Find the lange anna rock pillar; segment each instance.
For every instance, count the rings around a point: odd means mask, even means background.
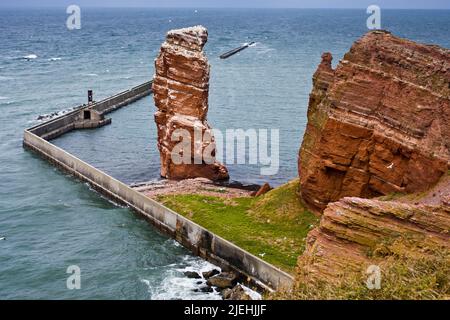
[[[170,179],[184,179],[202,177],[214,180],[229,179],[227,168],[215,160],[215,144],[212,130],[207,121],[210,67],[203,48],[207,41],[208,34],[203,25],[175,30],[171,30],[167,34],[166,41],[162,44],[159,55],[155,61],[155,74],[153,84],[153,92],[155,105],[157,109],[155,116],[158,134],[158,148],[160,153],[161,167],[161,176]],[[185,140],[187,133],[190,140]]]

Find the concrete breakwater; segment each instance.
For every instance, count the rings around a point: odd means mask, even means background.
[[[150,81],[137,86],[100,101],[76,107],[74,110],[61,116],[28,129],[26,130],[44,139],[49,140],[56,138],[75,129],[90,128],[96,128],[111,123],[111,119],[105,119],[104,115],[124,106],[136,101],[152,93],[152,81]]]
[[[225,270],[236,271],[245,281],[262,289],[278,289],[291,286],[293,282],[292,276],[253,255],[151,199],[122,182],[112,177],[48,141],[75,129],[93,128],[107,124],[111,121],[104,118],[105,114],[124,106],[145,96],[151,94],[151,81],[99,102],[82,106],[69,113],[29,129],[25,130],[23,143],[26,148],[34,151],[56,166],[88,183],[97,191],[118,203],[128,206],[162,231],[176,240],[195,254],[219,266]]]

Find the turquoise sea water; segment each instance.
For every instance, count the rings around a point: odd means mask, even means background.
[[[260,176],[258,166],[229,166],[232,179],[252,183],[270,182],[276,186],[297,175],[297,154],[306,123],[306,114],[312,76],[323,52],[331,51],[337,62],[356,39],[367,31],[365,10],[264,10],[242,9],[237,10],[187,9],[82,9],[82,30],[70,31],[65,27],[66,13],[63,9],[0,10],[0,236],[7,239],[0,241],[0,299],[100,299],[145,299],[214,298],[218,296],[194,293],[195,282],[183,277],[182,270],[208,268],[206,264],[135,216],[130,210],[116,206],[101,197],[84,184],[60,172],[33,154],[22,149],[21,142],[23,129],[37,123],[36,119],[39,115],[67,109],[85,102],[87,89],[93,89],[97,100],[149,80],[153,74],[153,63],[166,32],[170,29],[201,24],[208,28],[209,40],[205,49],[211,64],[211,78],[209,122],[216,128],[274,128],[280,130],[280,170],[276,176]],[[156,146],[156,129],[153,122],[154,105],[151,96],[112,114],[112,125],[93,131],[77,131],[57,139],[55,143],[127,183],[159,179],[159,158]],[[418,41],[450,47],[450,11],[409,11],[389,10],[382,12],[382,26],[397,35]],[[82,273],[81,290],[66,289],[66,268],[71,265],[79,265]],[[221,53],[249,41],[255,41],[256,45],[226,60],[217,58]],[[37,55],[35,59],[21,59],[30,55]]]

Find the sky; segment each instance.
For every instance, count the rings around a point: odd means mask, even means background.
[[[450,0],[219,0],[118,0],[16,0],[0,0],[0,7],[66,7],[71,4],[88,7],[180,7],[203,8],[207,7],[216,8],[220,7],[237,8],[338,8],[366,8],[370,5],[374,4],[386,9],[392,8],[411,9],[450,9]]]

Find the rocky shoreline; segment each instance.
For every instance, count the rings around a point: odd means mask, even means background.
[[[222,272],[216,269],[212,269],[201,273],[194,271],[185,271],[184,275],[189,278],[199,280],[195,283],[200,287],[193,289],[196,292],[204,292],[206,293],[219,292],[223,300],[253,300],[260,296],[254,291],[251,295],[251,290],[239,283],[239,276],[233,272]]]
[[[192,194],[217,197],[227,199],[247,197],[256,197],[264,194],[271,190],[271,188],[267,183],[261,186],[252,184],[243,184],[239,182],[219,182],[210,180],[206,178],[193,178],[195,179],[175,180],[162,180],[138,183],[130,186],[140,192],[153,199],[156,199],[160,196],[187,194]]]
[[[164,180],[147,182],[133,185],[132,187],[136,190],[143,193],[149,197],[155,199],[159,196],[165,195],[186,194],[198,194],[225,198],[249,197],[255,194],[255,190],[259,190],[259,186],[245,186],[239,185],[219,184],[205,178],[194,178],[196,179],[174,180]]]

